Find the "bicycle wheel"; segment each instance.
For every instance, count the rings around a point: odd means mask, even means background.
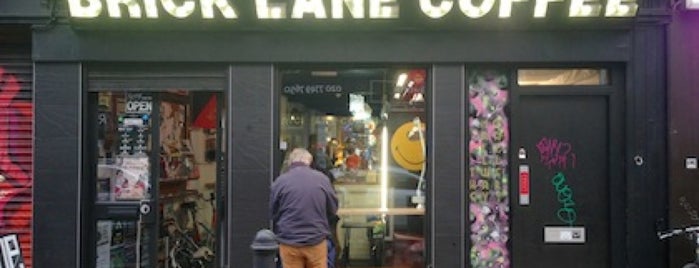
[[[685,264],[682,268],[699,268],[699,265],[695,263],[687,263],[689,264]]]

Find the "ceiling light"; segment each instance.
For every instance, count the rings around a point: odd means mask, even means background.
[[[325,77],[335,77],[338,75],[337,71],[312,71],[311,74],[312,76]]]

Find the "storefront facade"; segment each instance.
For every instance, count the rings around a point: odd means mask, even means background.
[[[344,148],[336,188],[340,193],[359,193],[367,198],[346,196],[351,204],[372,199],[358,207],[344,206],[340,219],[362,219],[374,215],[383,219],[381,264],[386,267],[494,267],[665,267],[667,255],[654,233],[656,220],[666,216],[666,156],[665,55],[665,29],[668,17],[661,2],[518,2],[422,1],[413,3],[394,1],[296,1],[272,3],[230,1],[105,1],[60,1],[46,7],[48,25],[32,29],[35,110],[33,247],[32,261],[36,267],[107,267],[132,266],[163,267],[183,260],[171,246],[176,233],[198,226],[197,244],[206,243],[212,253],[204,258],[216,267],[251,267],[250,242],[259,228],[270,228],[268,202],[270,182],[283,168],[284,152],[291,148],[322,145],[325,154],[335,150],[333,137]],[[374,200],[373,193],[383,196],[383,177],[384,163],[393,163],[418,179],[400,184],[388,184],[387,192],[404,196]],[[408,141],[421,143],[409,155],[421,158],[416,162],[405,156],[388,139],[403,129]],[[336,108],[361,98],[368,114],[358,126],[356,115]],[[361,260],[365,236],[352,231],[353,256]],[[196,207],[188,225],[166,211]],[[399,259],[399,246],[408,245],[414,255]],[[366,143],[347,138],[369,133]],[[350,121],[335,124],[330,116]],[[398,82],[402,73],[410,86]],[[355,152],[360,160],[347,162]]]

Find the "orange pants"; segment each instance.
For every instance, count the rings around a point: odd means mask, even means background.
[[[324,239],[321,243],[311,246],[300,246],[300,247],[288,245],[280,244],[280,257],[284,268],[327,268],[327,241]]]

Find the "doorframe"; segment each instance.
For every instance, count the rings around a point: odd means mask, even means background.
[[[626,152],[624,139],[626,131],[625,116],[625,108],[626,102],[623,98],[626,94],[627,74],[625,65],[621,63],[589,63],[581,64],[566,63],[562,64],[516,64],[500,68],[509,70],[510,88],[507,112],[510,119],[520,109],[519,100],[521,96],[532,95],[600,96],[607,96],[609,101],[608,111],[609,115],[608,127],[609,131],[609,142],[608,146],[609,160],[609,211],[609,267],[624,267],[626,262],[626,212],[627,202],[625,165],[623,161]],[[559,69],[568,68],[587,68],[604,69],[608,71],[609,84],[592,86],[529,86],[525,91],[517,83],[517,70],[525,68]],[[516,173],[512,173],[516,168],[513,164],[515,155],[513,151],[515,138],[510,134],[510,152],[508,169],[510,174],[510,183],[509,188],[511,213],[518,204],[518,191],[514,177]],[[510,121],[510,133],[514,133],[522,127],[520,122]],[[513,250],[511,240],[509,249]],[[510,220],[510,226],[514,222]]]

